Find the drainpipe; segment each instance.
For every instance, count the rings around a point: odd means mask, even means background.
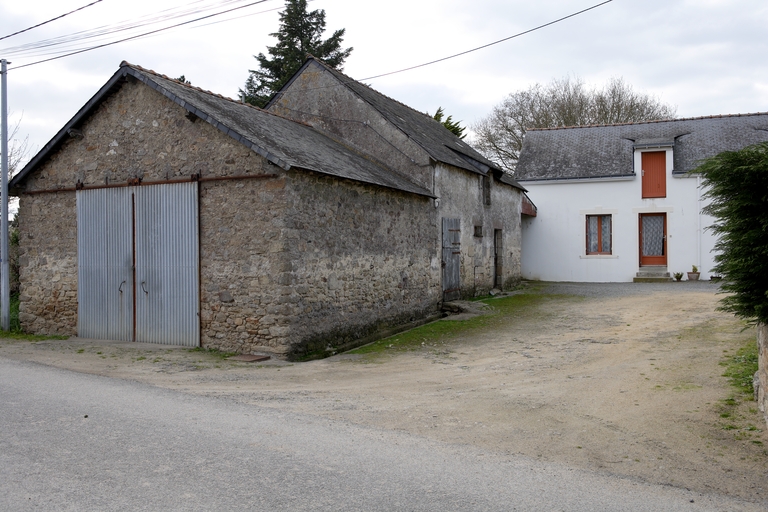
[[[697,266],[701,272],[703,270],[701,264],[702,259],[701,255],[702,247],[701,248],[702,240],[702,235],[701,190],[701,176],[699,173],[697,176],[697,224]]]

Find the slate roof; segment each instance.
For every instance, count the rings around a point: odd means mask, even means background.
[[[503,182],[520,189],[525,190],[516,180],[498,166],[451,132],[431,117],[376,91],[370,87],[355,80],[315,58],[310,56],[296,75],[300,73],[310,62],[315,62],[337,78],[337,80],[370,105],[384,117],[423,149],[433,160],[451,165],[475,173],[486,175],[491,168],[497,177]],[[279,93],[267,103],[266,109],[279,97]],[[290,80],[285,87],[290,86]]]
[[[627,124],[531,130],[526,133],[515,176],[520,181],[596,178],[634,176],[633,155],[635,148],[673,147],[673,174],[680,175],[695,169],[701,160],[725,151],[737,150],[749,145],[768,140],[768,113],[714,116]]]
[[[162,94],[169,99],[285,170],[295,168],[307,170],[430,197],[435,197],[431,192],[401,177],[396,173],[327,137],[309,126],[289,120],[257,108],[177,81],[143,68],[123,62],[116,73],[27,165],[11,181],[10,186],[14,187],[23,182],[26,176],[56,151],[68,138],[69,129],[78,127],[110,93],[117,90],[129,75],[133,77]]]

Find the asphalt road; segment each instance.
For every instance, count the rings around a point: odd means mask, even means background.
[[[437,443],[402,433],[379,430],[152,387],[143,384],[69,372],[45,366],[0,358],[0,511],[37,510],[195,510],[472,511],[550,510],[585,511],[658,511],[759,510],[754,504],[583,472],[526,459]]]

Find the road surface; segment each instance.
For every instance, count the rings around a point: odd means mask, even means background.
[[[452,511],[568,510],[653,511],[760,510],[758,505],[732,499],[598,475],[523,458],[504,457],[472,448],[443,444],[407,434],[357,426],[341,422],[167,390],[133,382],[71,372],[42,365],[0,358],[0,510],[265,510],[359,511],[363,510]]]

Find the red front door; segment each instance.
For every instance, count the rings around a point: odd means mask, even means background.
[[[639,219],[640,266],[660,265],[667,266],[666,213],[651,213],[649,214],[640,214]]]

